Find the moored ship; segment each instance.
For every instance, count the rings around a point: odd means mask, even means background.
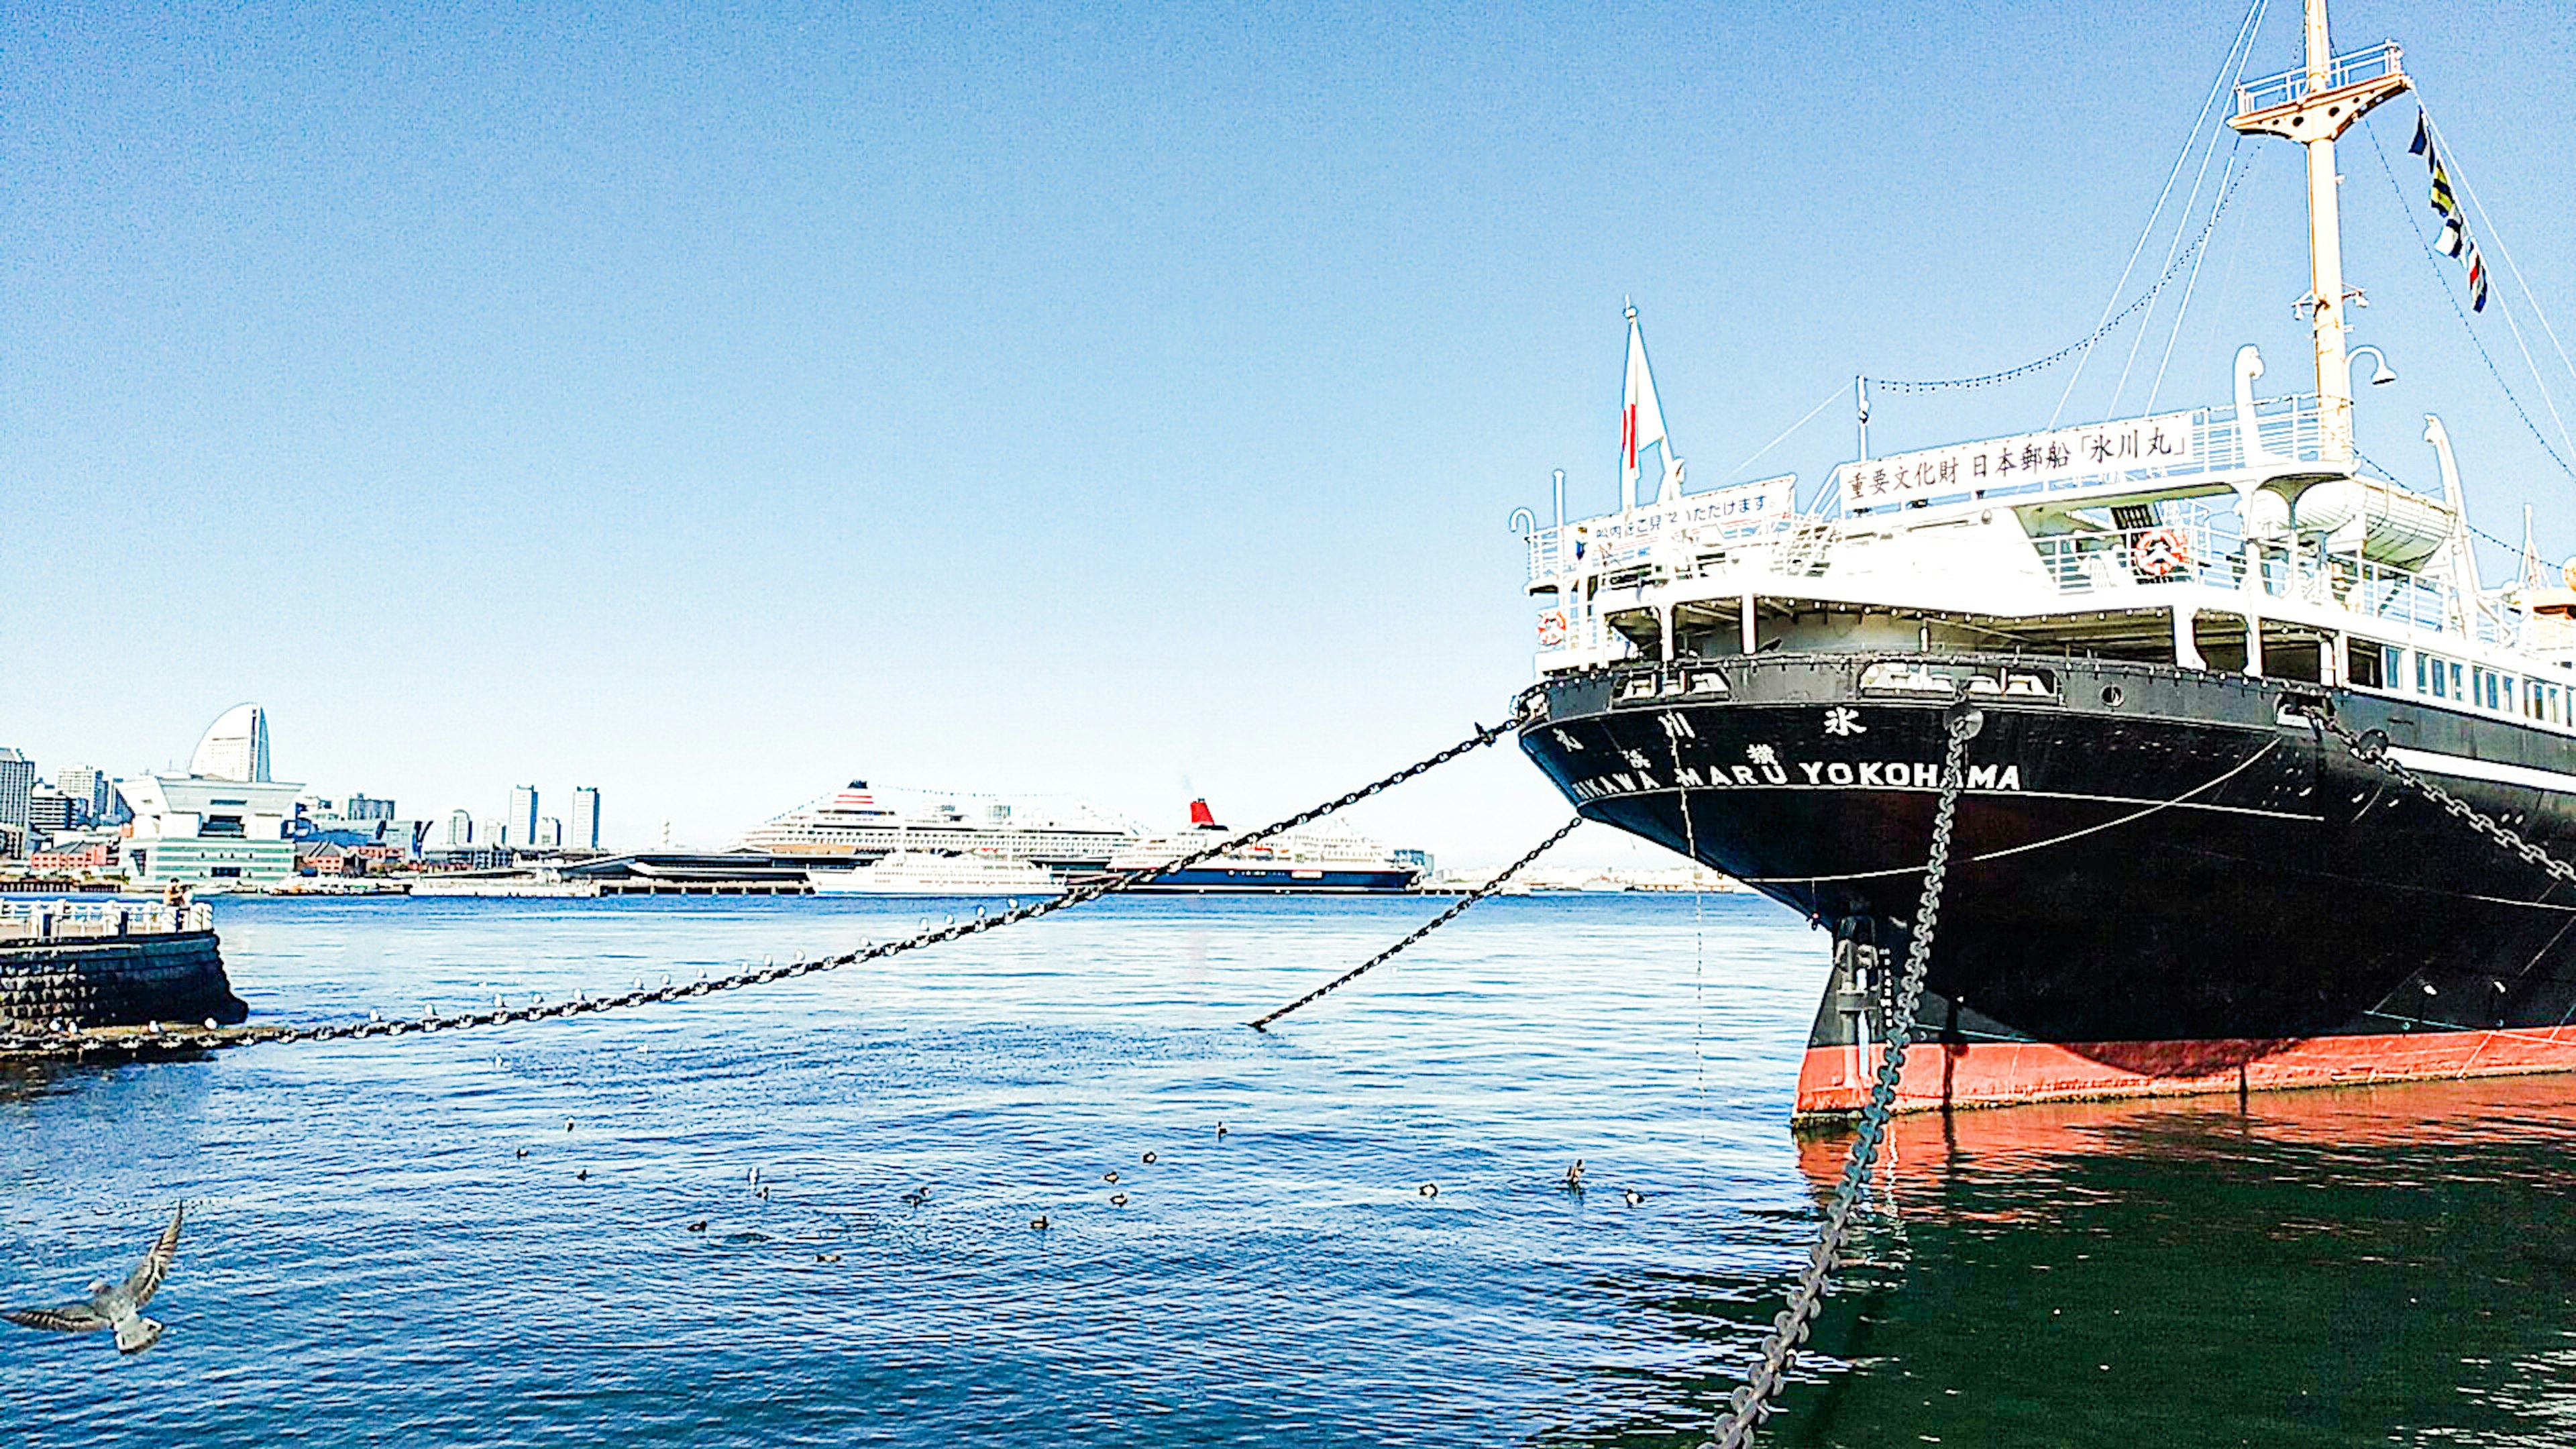
[[[1021,862],[1057,875],[1105,869],[1115,854],[1139,840],[1136,829],[1082,806],[1063,803],[872,790],[865,780],[851,780],[846,787],[766,822],[745,835],[736,849],[768,856],[773,862],[830,870],[866,865],[900,852]]]
[[[1426,869],[1420,858],[1395,852],[1361,837],[1329,829],[1296,829],[1176,870],[1167,870],[1130,890],[1169,893],[1297,893],[1364,894],[1397,893],[1415,889]],[[1142,840],[1120,851],[1107,865],[1110,873],[1160,868],[1228,836],[1204,799],[1192,801],[1188,831]]]
[[[1048,896],[1062,893],[1064,888],[1058,877],[1026,861],[976,854],[954,855],[908,850],[882,856],[873,863],[845,870],[810,870],[807,874],[815,893],[943,897],[991,897]]]
[[[2576,1068],[2576,894],[2364,761],[2320,726],[2322,713],[2561,859],[2576,860],[2576,595],[2530,563],[2501,587],[2481,580],[2457,461],[2440,420],[2425,418],[2439,492],[2407,488],[2355,449],[2348,340],[2334,145],[2364,113],[2411,88],[2394,43],[2333,55],[2322,0],[2307,0],[2304,65],[2236,89],[2235,130],[2297,142],[2307,155],[2314,393],[2259,398],[2260,353],[2239,351],[2230,403],[1861,459],[1840,466],[1814,509],[1796,509],[1793,478],[1687,493],[1631,314],[1619,512],[1531,533],[1529,591],[1541,598],[1539,682],[1517,701],[1520,745],[1584,814],[1668,846],[1796,908],[1833,934],[1832,966],[1797,1082],[1800,1115],[1848,1113],[1865,1099],[1924,869],[1948,721],[1977,711],[1915,1051],[1900,1083],[1900,1109]],[[2426,254],[2465,255],[2466,319],[2485,310],[2488,284],[2433,127],[2419,112],[2414,140],[2444,232]],[[1660,444],[1666,465],[1654,499],[1638,498],[1639,450]]]

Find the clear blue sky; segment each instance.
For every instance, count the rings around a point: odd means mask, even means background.
[[[1853,374],[1947,375],[2007,366],[2081,336],[2097,318],[2243,10],[2233,3],[1897,7],[740,7],[10,8],[0,28],[0,564],[7,576],[0,744],[128,771],[178,760],[225,705],[266,703],[281,777],[488,815],[513,783],[602,786],[611,838],[711,843],[850,776],[953,788],[1070,790],[1141,816],[1178,816],[1185,779],[1240,821],[1293,809],[1494,719],[1528,673],[1532,618],[1506,517],[1566,466],[1582,513],[1611,503],[1624,297],[1640,305],[1674,436],[1703,487]],[[2561,4],[2348,4],[2335,17],[2342,46],[2393,35],[2561,335],[2576,345],[2576,128],[2563,101],[2576,35]],[[2511,535],[2529,498],[2553,558],[2576,548],[2576,494],[2500,401],[2440,297],[2366,140],[2345,146],[2348,269],[2405,381],[2364,398],[2362,445],[2408,478],[2427,479],[2421,412],[2449,418],[2484,526]],[[2234,346],[2262,343],[2274,392],[2301,389],[2299,161],[2269,142],[2212,247],[2159,406],[2223,401]],[[1563,813],[1531,769],[1498,751],[1361,818],[1458,861],[1504,859]],[[1891,448],[2038,426],[2056,404],[2065,371],[1985,394],[1881,402],[1874,441]],[[1851,444],[1840,405],[1760,465],[1818,478]],[[2108,408],[2127,332],[2088,371],[2068,420]],[[2255,71],[2294,62],[2296,5],[2275,5]],[[2405,101],[2374,121],[2411,190]],[[2479,330],[2519,382],[2511,337],[2491,312]]]

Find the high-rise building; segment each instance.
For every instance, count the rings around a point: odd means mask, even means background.
[[[474,840],[473,822],[469,812],[461,808],[453,811],[448,819],[446,843],[450,849],[460,849],[470,846]]]
[[[259,706],[247,703],[224,713],[200,741],[186,775],[147,774],[118,782],[118,789],[134,817],[122,853],[134,882],[149,888],[176,881],[219,889],[271,885],[294,874],[294,844],[289,834],[303,786],[272,779],[266,717]]]
[[[532,839],[532,844],[539,849],[561,849],[563,841],[563,829],[561,821],[555,817],[541,817]]]
[[[27,850],[31,793],[35,783],[35,765],[17,749],[0,747],[0,852],[22,854]]]
[[[390,799],[377,799],[353,793],[347,800],[341,813],[344,818],[354,820],[390,820],[396,818],[396,802]]]
[[[59,768],[55,777],[56,786],[86,812],[87,819],[104,824],[113,813],[114,792],[111,781],[100,769],[86,765],[72,765]]]
[[[251,702],[234,706],[209,727],[192,757],[189,774],[204,778],[263,783],[272,780],[269,735],[263,707]]]
[[[26,824],[37,835],[49,835],[70,830],[76,821],[76,801],[54,786],[40,781],[30,788]]]
[[[579,787],[574,790],[570,832],[565,842],[569,848],[594,851],[599,849],[599,790],[595,787]]]
[[[525,841],[512,839],[509,821],[498,819],[477,819],[473,825],[474,844],[477,848],[490,849],[504,849],[518,845],[523,845]]]
[[[513,787],[504,819],[509,828],[509,838],[506,843],[522,846],[528,845],[534,840],[538,815],[538,793],[534,785]]]

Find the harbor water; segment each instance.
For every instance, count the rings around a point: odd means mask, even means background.
[[[1800,1266],[1843,1141],[1790,1134],[1790,1091],[1824,971],[1825,938],[1749,897],[1499,899],[1263,1035],[1240,1024],[1382,948],[1445,901],[1187,898],[1109,901],[956,944],[726,995],[567,1021],[328,1045],[263,1045],[182,1061],[20,1071],[0,1079],[0,1299],[55,1303],[128,1269],[182,1198],[191,1206],[176,1268],[148,1311],[170,1326],[156,1349],[121,1359],[106,1338],[6,1329],[0,1388],[12,1443],[34,1445],[503,1444],[1695,1444]],[[1910,1119],[1896,1134],[1859,1252],[1766,1444],[2339,1445],[2576,1443],[2576,1080],[2535,1078]],[[239,900],[217,906],[229,975],[259,1021],[319,1021],[614,991],[896,937],[977,904],[841,899]]]

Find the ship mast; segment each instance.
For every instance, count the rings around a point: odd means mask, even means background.
[[[2306,149],[2311,258],[2311,291],[2300,303],[2312,316],[2320,416],[2320,452],[2323,462],[2349,470],[2353,460],[2352,404],[2345,312],[2359,294],[2344,287],[2340,246],[2335,140],[2373,107],[2409,89],[2397,45],[2391,41],[2337,58],[2331,51],[2325,0],[2305,0],[2305,66],[2238,88],[2238,107],[2229,124],[2240,132],[2266,134],[2300,142]]]

